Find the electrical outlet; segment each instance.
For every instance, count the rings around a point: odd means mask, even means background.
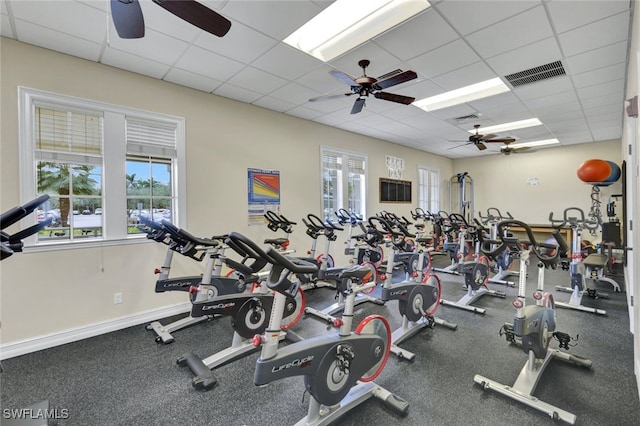
[[[114,304],[121,304],[122,302],[122,293],[120,292],[116,292],[118,293],[114,293]]]

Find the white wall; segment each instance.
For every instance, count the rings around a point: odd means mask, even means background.
[[[496,155],[487,157],[458,159],[454,160],[454,173],[468,172],[474,183],[474,196],[476,216],[480,210],[484,216],[489,207],[498,208],[504,215],[508,210],[516,219],[533,224],[548,224],[549,213],[554,211],[554,218],[561,218],[564,209],[570,207],[580,207],[587,215],[591,208],[591,186],[579,180],[576,173],[583,161],[590,159],[599,159],[608,160],[620,165],[622,160],[619,140],[612,141],[592,143],[553,148],[542,148],[533,153],[512,154],[508,156]],[[606,204],[610,195],[621,193],[621,181],[607,187],[601,187],[601,213],[606,221]],[[526,182],[530,178],[538,178],[539,185],[531,185]]]
[[[275,169],[281,172],[282,214],[296,221],[310,213],[320,214],[320,146],[325,145],[367,154],[369,161],[369,178],[368,211],[372,214],[390,205],[378,205],[378,178],[387,176],[385,156],[391,155],[405,159],[405,179],[416,181],[418,163],[438,169],[445,178],[451,175],[451,160],[423,152],[337,129],[87,61],[6,39],[1,37],[1,133],[0,166],[2,170],[0,212],[26,201],[19,198],[18,129],[17,87],[22,86],[120,105],[184,117],[186,122],[187,204],[187,229],[194,234],[204,236],[235,231],[244,233],[257,241],[276,235],[264,227],[247,226],[247,168]],[[1,263],[1,343],[5,345],[186,302],[185,294],[155,294],[153,269],[162,263],[165,248],[158,243],[147,242],[140,244],[17,254]],[[200,272],[200,264],[176,255],[172,275],[177,276]],[[298,227],[292,237],[292,246],[303,252],[311,245],[302,228]],[[123,304],[113,305],[114,292],[123,292]]]

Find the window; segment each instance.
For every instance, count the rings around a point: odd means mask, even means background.
[[[20,121],[21,196],[24,203],[42,194],[50,194],[50,200],[37,211],[37,220],[52,218],[52,224],[26,242],[28,246],[55,246],[96,241],[119,241],[140,233],[137,224],[139,216],[146,215],[154,220],[169,219],[179,224],[180,211],[184,208],[184,119],[50,93],[20,87]]]
[[[440,211],[440,182],[439,171],[427,168],[422,166],[418,166],[419,182],[419,207],[426,211],[433,213]]]
[[[341,208],[345,209],[359,216],[366,217],[366,156],[342,151],[330,148],[321,147],[322,189],[322,202],[324,218],[335,220],[335,212]]]

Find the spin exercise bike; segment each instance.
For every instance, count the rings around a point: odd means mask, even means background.
[[[168,248],[162,268],[156,269],[155,273],[159,274],[155,288],[155,293],[161,293],[169,291],[180,291],[187,292],[191,301],[197,299],[212,298],[227,294],[243,293],[247,286],[245,281],[236,277],[224,277],[220,276],[223,264],[225,246],[222,242],[226,236],[215,236],[211,238],[199,238],[165,220],[159,224],[147,218],[140,217],[141,229],[147,233],[147,238],[166,244]],[[211,320],[214,315],[205,315],[197,317],[189,315],[168,324],[163,324],[159,321],[153,321],[144,327],[152,331],[156,334],[155,343],[171,344],[175,341],[173,334],[177,331],[193,325]],[[209,286],[200,286],[203,276],[192,276],[173,278],[168,277],[174,252],[176,252],[200,262],[206,257],[204,273],[211,277]]]
[[[570,263],[562,262],[562,268],[569,271],[571,279],[570,283],[571,287],[560,286],[556,286],[556,291],[572,293],[568,302],[556,302],[556,306],[600,315],[606,315],[606,311],[601,309],[586,306],[582,304],[582,299],[585,295],[590,299],[609,299],[608,294],[599,292],[594,288],[587,287],[587,283],[586,258],[583,262],[581,245],[582,239],[582,231],[585,229],[596,229],[598,225],[597,221],[592,221],[585,218],[584,211],[576,207],[571,207],[564,210],[562,220],[557,220],[553,218],[553,212],[550,213],[549,220],[556,230],[554,230],[554,236],[559,243],[561,249],[561,253],[569,253],[569,248],[566,242],[559,233],[558,229],[568,225],[572,230],[571,259]],[[619,290],[618,284],[614,282],[617,289]]]
[[[407,229],[400,224],[391,225],[388,221],[380,217],[374,216],[369,219],[369,230],[384,242],[387,235],[390,247],[390,253],[387,260],[387,268],[383,278],[384,282],[381,299],[386,302],[392,300],[397,300],[399,311],[402,317],[402,325],[392,333],[392,341],[391,352],[399,358],[411,361],[415,358],[415,354],[397,346],[412,337],[425,328],[433,328],[436,324],[441,325],[453,330],[457,329],[457,324],[449,322],[434,316],[440,303],[441,285],[439,278],[434,274],[426,274],[421,282],[406,280],[394,284],[392,279],[395,251],[400,251],[404,245],[404,238],[413,236]]]
[[[470,227],[466,228],[465,234],[468,233],[476,242],[476,249],[473,255],[474,260],[458,262],[457,272],[464,275],[466,294],[456,301],[451,301],[441,298],[440,303],[444,305],[466,310],[474,313],[485,314],[486,310],[472,305],[484,295],[501,298],[506,298],[506,293],[501,291],[493,290],[488,288],[490,265],[488,257],[483,255],[478,255],[483,240],[482,235],[483,227]]]
[[[342,278],[350,283],[343,290],[345,294],[345,308],[339,324],[340,329],[338,333],[310,338],[281,348],[278,343],[281,326],[282,313],[288,300],[298,293],[300,285],[299,280],[290,280],[292,274],[298,275],[311,274],[317,269],[317,265],[303,260],[285,257],[271,247],[266,250],[267,259],[272,266],[267,283],[268,288],[275,291],[274,307],[268,326],[263,335],[257,334],[253,339],[255,345],[261,347],[261,354],[255,365],[254,383],[260,387],[274,381],[295,376],[303,376],[306,390],[311,396],[307,416],[299,421],[297,425],[326,425],[337,420],[348,411],[373,397],[380,399],[391,409],[401,415],[406,415],[410,404],[372,381],[382,372],[388,359],[390,347],[390,329],[386,320],[377,314],[368,316],[352,331],[354,296],[374,283],[361,284],[363,278],[369,273],[368,269],[357,266],[342,271]],[[232,234],[233,238],[243,238]]]
[[[327,242],[324,253],[319,256],[318,270],[312,276],[299,275],[306,292],[310,276],[317,283],[330,282],[337,293],[337,301],[321,310],[307,306],[304,310],[305,314],[321,319],[330,324],[335,323],[337,319],[334,315],[344,309],[345,305],[344,289],[347,282],[342,276],[343,271],[352,267],[353,265],[342,267],[330,267],[328,261],[328,255],[331,242],[335,241],[337,237],[334,231],[343,229],[334,224],[323,222],[317,215],[309,214],[303,221],[307,228],[307,233],[316,241],[319,236],[324,236]],[[358,236],[354,236],[357,240],[352,252],[352,262],[357,262],[363,268],[369,271],[364,282],[373,282],[375,287],[378,277],[377,266],[370,260],[368,253],[378,254],[367,249],[361,249],[362,245],[367,245],[372,242],[365,243],[366,238]],[[353,301],[354,306],[367,302],[379,305],[384,305],[384,301],[359,291]],[[314,264],[313,259],[302,259]],[[376,248],[374,243],[371,248]]]
[[[267,327],[270,316],[274,315],[274,309],[284,309],[278,315],[285,319],[281,323],[281,332],[278,336],[279,340],[287,339],[291,341],[297,341],[301,338],[289,329],[302,317],[305,301],[303,292],[299,291],[286,299],[284,305],[274,306],[274,293],[261,283],[253,286],[252,292],[248,293],[219,295],[218,297],[209,297],[207,293],[211,283],[211,271],[206,271],[199,286],[205,290],[198,290],[196,298],[192,304],[191,317],[199,317],[209,315],[230,317],[234,331],[231,345],[227,348],[203,359],[192,353],[185,353],[176,361],[179,366],[186,365],[193,373],[192,386],[202,390],[208,390],[214,387],[218,381],[211,371],[222,365],[236,360],[257,350],[251,340],[255,334],[261,334]],[[245,282],[258,282],[261,278],[257,275],[267,264],[267,257],[263,250],[253,242],[238,233],[231,233],[225,241],[226,245],[242,257],[242,261],[238,262],[229,258],[224,259],[225,264],[242,276]]]
[[[518,272],[510,270],[513,263],[513,258],[508,249],[505,249],[494,259],[497,270],[496,274],[488,280],[490,283],[499,284],[515,287],[515,282],[505,279],[512,276],[518,276]],[[500,221],[514,219],[508,211],[507,216],[503,216],[499,209],[495,208],[488,208],[487,211],[486,216],[482,216],[481,212],[478,212],[480,219],[474,218],[474,219],[480,226],[489,225],[489,239],[494,240],[499,239],[497,232],[497,225]],[[508,228],[505,228],[504,232],[508,232]]]
[[[574,424],[576,420],[576,415],[536,398],[533,393],[546,367],[552,359],[557,359],[587,368],[591,368],[591,360],[555,349],[549,348],[550,341],[554,338],[559,341],[559,348],[567,350],[572,339],[568,334],[556,330],[556,317],[553,296],[544,292],[544,272],[547,267],[556,268],[559,255],[558,245],[537,242],[530,227],[521,221],[509,220],[498,223],[499,235],[506,235],[502,232],[507,225],[524,228],[529,241],[521,241],[514,237],[503,236],[501,241],[494,250],[497,254],[508,247],[514,255],[520,258],[520,267],[518,297],[512,302],[516,312],[513,324],[505,324],[499,333],[505,336],[507,341],[520,347],[528,354],[528,359],[515,382],[512,386],[502,384],[480,375],[474,375],[474,382],[486,389],[492,390],[549,415],[552,419]],[[525,306],[527,267],[532,253],[538,260],[538,276],[537,291],[533,294],[536,304]]]

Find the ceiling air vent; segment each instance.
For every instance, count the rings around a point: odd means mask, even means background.
[[[454,125],[458,125],[466,123],[471,121],[473,122],[477,122],[480,118],[483,115],[479,113],[474,113],[466,115],[457,117],[455,117],[444,120]]]
[[[556,77],[566,75],[566,73],[562,65],[561,61],[557,61],[550,63],[505,76],[506,80],[514,87],[518,87],[524,85]]]

